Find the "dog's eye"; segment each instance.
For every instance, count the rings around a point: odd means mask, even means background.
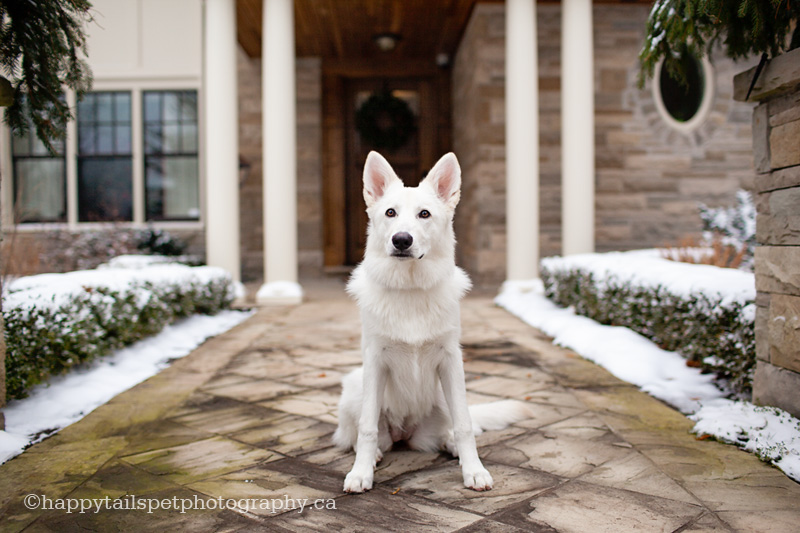
[[[419,217],[423,219],[431,218],[430,217],[431,215],[429,211],[425,210],[423,210],[419,213]]]
[[[385,215],[388,217],[395,217],[397,214],[395,210],[391,208],[390,208],[386,211]]]

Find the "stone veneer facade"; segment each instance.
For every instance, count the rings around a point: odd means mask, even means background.
[[[751,106],[732,101],[732,75],[742,67],[720,56],[714,58],[716,92],[709,118],[689,135],[674,131],[658,114],[649,85],[641,90],[637,88],[638,54],[643,42],[648,5],[594,5],[595,122],[596,126],[596,244],[598,251],[630,249],[675,243],[685,235],[699,235],[698,201],[713,205],[732,205],[735,191],[753,186],[750,122]],[[501,4],[478,4],[466,29],[453,66],[453,100],[454,150],[461,162],[464,176],[462,202],[456,215],[456,231],[459,241],[459,263],[469,271],[478,286],[496,287],[505,278],[505,132],[504,87],[505,7]],[[540,255],[555,255],[561,251],[560,120],[560,55],[561,21],[560,5],[541,4],[537,5],[540,118]]]
[[[755,265],[757,295],[756,334],[757,367],[754,383],[753,399],[756,403],[777,406],[800,418],[800,50],[795,50],[772,60],[760,77],[751,99],[759,102],[753,113],[753,140],[757,218],[757,242]],[[737,97],[744,97],[754,74],[752,70],[736,77]]]
[[[688,136],[672,130],[657,113],[650,89],[637,89],[638,53],[642,43],[648,6],[599,4],[594,6],[596,163],[596,241],[598,251],[656,246],[677,241],[685,235],[696,235],[700,228],[696,202],[718,205],[732,204],[735,190],[752,186],[750,105],[734,102],[731,96],[732,69],[743,69],[722,58],[715,58],[716,94],[712,112],[705,124]],[[476,4],[452,65],[453,146],[464,171],[462,200],[456,218],[460,264],[468,270],[477,285],[494,290],[505,277],[505,162],[504,57],[505,12],[503,4]],[[322,59],[297,58],[298,245],[301,278],[323,276],[323,170]],[[560,7],[556,4],[538,4],[540,117],[540,255],[559,254],[561,249],[560,124]],[[263,279],[261,124],[261,58],[249,58],[240,48],[238,56],[240,156],[249,169],[240,175],[240,212],[242,277],[246,282]],[[173,232],[190,241],[190,253],[204,254],[202,229]],[[19,238],[45,244],[48,232],[24,231]]]
[[[296,65],[297,107],[297,137],[298,249],[300,277],[322,277],[323,260],[322,221],[322,107],[321,60],[317,58],[298,58]],[[261,58],[249,58],[240,47],[238,58],[239,80],[239,112],[240,156],[245,164],[249,166],[240,183],[240,216],[242,275],[244,281],[263,280],[262,148],[261,63]]]

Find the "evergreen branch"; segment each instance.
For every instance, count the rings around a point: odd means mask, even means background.
[[[662,60],[670,75],[679,79],[685,79],[685,73],[680,63],[680,56],[684,51],[710,56],[715,48],[721,43],[727,56],[735,60],[767,53],[772,57],[800,45],[800,34],[796,29],[800,16],[800,1],[783,0],[656,0],[647,22],[645,42],[639,56],[640,61],[639,86],[643,87],[647,79],[652,78],[657,64]],[[787,37],[794,32],[791,43]]]
[[[74,117],[63,97],[65,88],[73,89],[80,98],[91,86],[91,71],[81,56],[86,54],[85,24],[91,21],[90,11],[91,5],[88,0],[40,0],[34,1],[0,0],[0,68],[11,83],[14,91],[14,104],[7,109],[4,120],[18,136],[27,133],[30,119],[37,136],[51,153],[57,153],[53,142],[65,138],[67,122]]]

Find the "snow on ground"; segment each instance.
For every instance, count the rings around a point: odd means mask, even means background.
[[[722,399],[706,402],[697,413],[688,417],[697,423],[692,431],[699,435],[711,435],[721,441],[736,445],[759,456],[762,460],[772,463],[796,481],[800,482],[800,421],[782,410],[772,407],[759,407],[747,402],[737,402]]]
[[[544,289],[540,280],[523,282],[506,282],[495,302],[523,320],[554,338],[554,343],[572,349],[583,357],[602,366],[619,378],[636,385],[653,396],[677,408],[696,422],[693,432],[702,435],[710,435],[722,441],[732,443],[756,454],[779,467],[792,479],[800,482],[800,421],[778,409],[757,407],[747,402],[728,400],[714,384],[714,377],[689,366],[679,354],[663,350],[648,339],[626,328],[602,325],[586,317],[576,315],[573,310],[559,307],[544,296]],[[711,271],[705,281],[697,282],[686,278],[690,273],[679,263],[675,263],[677,274],[663,264],[655,278],[660,283],[671,282],[671,290],[690,290],[695,287],[727,289],[731,299],[745,297],[749,288],[736,274],[719,284],[707,285],[714,277]],[[633,272],[631,264],[638,260],[609,254],[593,254],[597,259],[595,263],[590,255],[578,256],[583,268],[588,266],[598,272],[618,266]],[[642,259],[655,258],[651,251],[641,253]]]
[[[59,429],[77,421],[118,394],[145,380],[169,365],[171,361],[185,356],[207,339],[225,332],[251,316],[252,312],[227,310],[214,316],[196,315],[171,324],[158,334],[117,351],[112,355],[94,361],[83,367],[76,367],[67,374],[51,378],[47,383],[35,386],[26,399],[12,401],[4,408],[6,431],[0,431],[0,464],[22,452],[25,447],[54,433]]]
[[[535,282],[507,282],[495,302],[531,325],[543,331],[554,338],[554,343],[571,349],[608,370],[617,377],[638,386],[650,394],[674,406],[684,413],[693,413],[699,409],[701,402],[720,398],[724,395],[714,384],[714,377],[709,374],[701,374],[699,369],[688,367],[685,359],[676,353],[663,350],[647,338],[625,327],[602,325],[584,316],[576,315],[572,309],[561,308],[544,296],[544,290],[540,279]]]

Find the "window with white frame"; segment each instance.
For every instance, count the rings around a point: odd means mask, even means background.
[[[143,95],[145,168],[146,208],[146,219],[151,220],[197,220],[199,216],[197,96],[196,91],[145,91]]]
[[[17,222],[45,222],[64,223],[70,220],[81,222],[194,221],[200,218],[199,195],[199,144],[197,90],[100,91],[89,93],[77,104],[75,138],[53,144],[57,153],[52,155],[35,136],[34,130],[23,136],[12,136],[13,199]],[[73,168],[65,156],[67,143],[75,148],[76,160]],[[134,200],[138,193],[144,201],[138,209]],[[77,200],[69,207],[70,191]],[[140,143],[132,136],[141,131]],[[134,97],[142,104],[135,106]]]
[[[78,221],[84,222],[131,221],[133,216],[132,134],[131,111],[131,94],[127,92],[94,92],[86,95],[78,106]]]
[[[703,124],[708,117],[712,108],[714,99],[714,71],[708,59],[696,56],[685,50],[679,58],[685,77],[681,79],[675,78],[664,65],[663,60],[657,64],[654,78],[653,91],[656,108],[663,120],[673,128],[684,133],[688,133],[693,131]]]
[[[14,215],[15,222],[66,222],[66,173],[63,140],[51,142],[55,153],[51,153],[36,135],[33,123],[29,118],[26,134],[12,136],[12,150],[13,190],[15,210]]]

